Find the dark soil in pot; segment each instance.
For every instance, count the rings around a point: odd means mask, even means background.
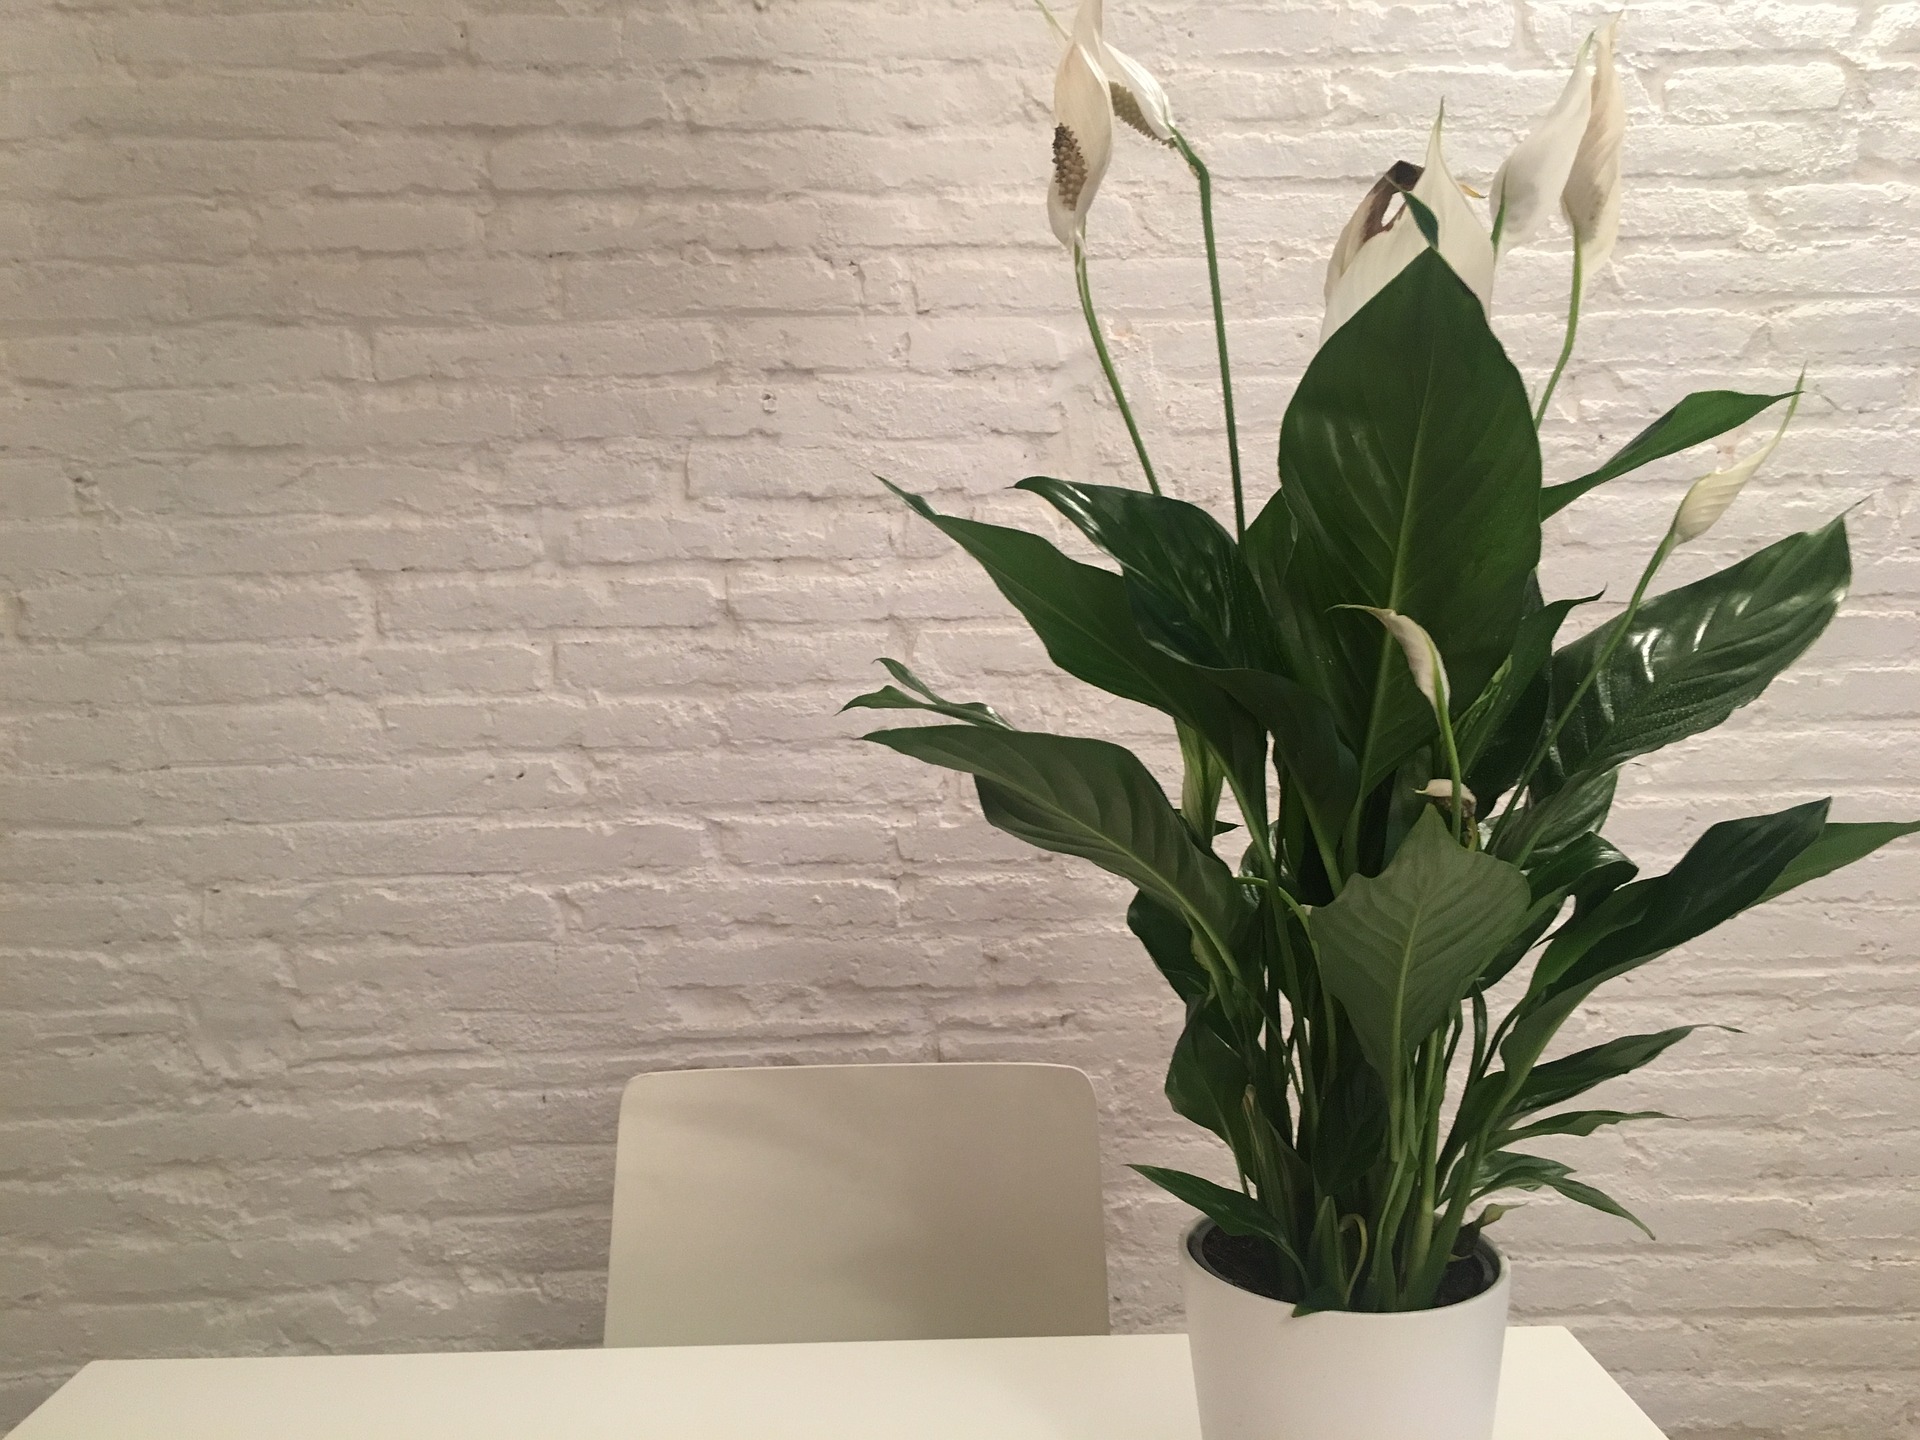
[[[1287,1292],[1277,1251],[1265,1239],[1230,1235],[1210,1223],[1195,1235],[1189,1246],[1196,1260],[1209,1272],[1237,1288],[1284,1303],[1297,1303],[1299,1296]],[[1471,1255],[1452,1261],[1443,1276],[1433,1309],[1467,1301],[1491,1288],[1498,1276],[1498,1261],[1483,1240]]]

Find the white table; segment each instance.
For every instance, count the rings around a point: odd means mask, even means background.
[[[1185,1336],[1160,1335],[363,1356],[107,1361],[91,1363],[12,1433],[15,1440],[617,1440],[1198,1440]],[[1510,1329],[1495,1440],[1661,1440],[1660,1433],[1565,1328]]]

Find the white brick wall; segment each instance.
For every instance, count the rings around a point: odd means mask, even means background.
[[[489,0],[383,0],[252,11],[245,0],[4,0],[0,305],[7,371],[0,412],[0,1425],[95,1355],[587,1344],[597,1335],[617,1086],[639,1068],[759,1061],[1034,1057],[1085,1065],[1105,1100],[1117,1324],[1177,1324],[1168,1242],[1181,1216],[1121,1168],[1126,1159],[1210,1161],[1156,1094],[1176,1009],[1120,927],[1121,889],[1079,865],[1036,858],[983,826],[959,783],[855,743],[834,710],[892,652],[1030,722],[1146,737],[1144,717],[1061,684],[982,579],[877,492],[876,468],[959,508],[1036,515],[995,491],[1033,469],[1086,477],[1128,473],[1042,212],[1052,41],[1025,0],[575,0],[547,11],[493,14]],[[1857,597],[1808,665],[1722,735],[1638,767],[1622,837],[1655,864],[1707,820],[1832,791],[1844,817],[1913,815],[1920,806],[1920,587],[1911,432],[1920,404],[1920,4],[1794,0],[1641,0],[1631,12],[1627,235],[1548,448],[1559,476],[1696,384],[1761,388],[1813,367],[1800,431],[1697,567],[1856,501]],[[1619,1093],[1693,1120],[1577,1150],[1661,1232],[1660,1244],[1555,1204],[1507,1223],[1524,1314],[1570,1322],[1666,1426],[1689,1440],[1920,1436],[1920,964],[1912,938],[1920,853],[1882,858],[1621,985],[1590,1028],[1726,1023]],[[1484,182],[1517,127],[1548,101],[1593,6],[1562,0],[1116,4],[1113,37],[1159,68],[1217,174],[1247,448],[1262,498],[1280,409],[1315,334],[1321,256],[1360,188],[1449,102],[1457,169]],[[1150,437],[1181,494],[1223,501],[1195,211],[1175,161],[1127,137],[1094,219],[1097,282]],[[1560,525],[1550,583],[1560,594],[1629,578],[1686,474],[1675,463],[1584,502]],[[1556,344],[1565,251],[1549,245],[1511,261],[1500,321],[1533,376]]]

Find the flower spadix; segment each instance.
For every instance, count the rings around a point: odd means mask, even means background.
[[[1489,194],[1497,246],[1501,251],[1529,241],[1560,205],[1579,150],[1589,126],[1594,87],[1588,66],[1594,42],[1591,36],[1582,45],[1571,75],[1558,99],[1508,157],[1494,177]]]
[[[1364,611],[1378,620],[1402,650],[1416,686],[1438,714],[1445,714],[1450,707],[1450,686],[1444,662],[1437,646],[1427,631],[1410,617],[1387,608],[1363,606],[1342,607]]]
[[[1428,243],[1414,217],[1404,207],[1389,221],[1374,213],[1374,206],[1391,202],[1392,195],[1381,196],[1382,184],[1407,192],[1427,206],[1436,221],[1440,255],[1487,307],[1491,304],[1495,256],[1489,233],[1446,166],[1442,148],[1444,113],[1431,130],[1425,163],[1411,187],[1397,185],[1394,180],[1415,168],[1396,166],[1369,193],[1342,236],[1329,272],[1322,342],[1348,320],[1420,254]],[[1343,266],[1339,263],[1348,250],[1352,253]],[[1357,227],[1361,243],[1353,245]]]
[[[1797,389],[1776,432],[1753,452],[1726,468],[1703,477],[1692,485],[1677,511],[1670,528],[1675,544],[1687,543],[1703,534],[1721,518],[1747,483],[1777,449],[1794,417],[1801,397]]]
[[[1087,214],[1108,168],[1112,150],[1114,116],[1109,82],[1095,55],[1099,47],[1100,0],[1083,0],[1065,53],[1056,72],[1054,94],[1053,170],[1048,190],[1049,219],[1055,235],[1070,251],[1082,244]]]
[[[1619,234],[1621,157],[1625,126],[1625,100],[1616,65],[1615,48],[1620,16],[1597,33],[1588,120],[1562,193],[1562,204],[1580,250],[1584,274],[1589,277],[1597,273],[1609,260]]]

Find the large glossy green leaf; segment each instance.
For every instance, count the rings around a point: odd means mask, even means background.
[[[1072,483],[1048,477],[1029,477],[1016,486],[1039,495],[1077,526],[1094,544],[1120,564],[1128,585],[1136,620],[1144,637],[1188,661],[1211,667],[1262,665],[1269,661],[1271,646],[1266,638],[1265,613],[1231,536],[1207,511],[1186,502],[1138,490]]]
[[[1157,781],[1135,755],[1121,747],[1093,739],[959,726],[935,726],[874,732],[865,738],[910,756],[977,776],[983,812],[992,824],[1043,849],[1079,856],[1127,879],[1177,911],[1208,938],[1215,955],[1223,955],[1247,909],[1232,875],[1216,857],[1198,847]]]
[[[1586,910],[1634,878],[1639,866],[1597,833],[1590,831],[1524,866],[1536,901],[1552,893],[1571,895],[1580,909]]]
[[[1818,530],[1789,537],[1723,571],[1661,595],[1643,605],[1606,666],[1576,708],[1557,740],[1545,789],[1556,788],[1559,776],[1613,769],[1625,761],[1717,725],[1755,698],[1822,633],[1849,586],[1850,562],[1842,518]],[[1560,713],[1595,664],[1618,624],[1616,619],[1559,652],[1551,669],[1554,714]]]
[[[1524,384],[1487,325],[1481,303],[1437,254],[1427,250],[1323,344],[1302,379],[1283,421],[1280,449],[1281,493],[1295,520],[1296,537],[1287,575],[1312,653],[1295,657],[1295,677],[1326,692],[1361,760],[1363,788],[1389,773],[1405,752],[1433,733],[1433,718],[1372,617],[1335,607],[1355,605],[1390,609],[1413,618],[1434,638],[1460,697],[1476,696],[1510,652],[1539,550],[1540,453]]]
[[[1323,834],[1336,835],[1358,792],[1358,767],[1352,752],[1340,741],[1331,709],[1320,696],[1284,677],[1263,671],[1236,669],[1209,672],[1210,677],[1273,735],[1277,758],[1289,780],[1305,800]]]
[[[1501,1054],[1510,1084],[1523,1083],[1566,1018],[1599,986],[1704,933],[1758,902],[1787,865],[1820,835],[1829,802],[1822,800],[1776,813],[1716,824],[1666,874],[1626,885],[1561,929],[1542,955]]]
[[[1606,1110],[1589,1110],[1560,1113],[1501,1132],[1496,1141],[1502,1146],[1547,1136],[1589,1136],[1602,1128],[1642,1120],[1675,1118],[1665,1112],[1653,1111],[1625,1112]]]
[[[1761,898],[1767,900],[1838,870],[1868,856],[1892,841],[1920,832],[1920,822],[1870,822],[1866,823],[1828,823],[1815,841],[1791,861]]]
[[[1332,903],[1313,912],[1310,922],[1323,982],[1341,1004],[1369,1061],[1391,1087],[1405,1060],[1454,1010],[1477,976],[1524,924],[1530,899],[1524,875],[1507,863],[1464,849],[1453,840],[1437,810],[1428,809],[1379,877],[1353,877]]]
[[[1542,494],[1541,517],[1548,518],[1597,486],[1666,456],[1697,445],[1740,426],[1770,406],[1795,394],[1755,395],[1729,391],[1709,391],[1690,394],[1633,439],[1600,468],[1569,482],[1546,487]]]
[[[1231,768],[1245,792],[1264,783],[1265,738],[1248,715],[1200,671],[1145,641],[1136,624],[1127,582],[1119,575],[1069,559],[1044,538],[1019,530],[938,514],[925,500],[889,484],[888,488],[972,555],[1034,630],[1057,665],[1077,678],[1113,694],[1157,709],[1201,734]]]
[[[1252,1163],[1245,1099],[1251,1080],[1245,1063],[1223,1032],[1224,1020],[1216,1003],[1199,999],[1188,1004],[1187,1021],[1170,1061],[1164,1089],[1173,1111],[1226,1141],[1244,1169]]]
[[[890,685],[854,698],[843,705],[842,712],[854,709],[913,709],[938,714],[972,724],[1004,729],[1011,728],[1003,718],[989,706],[978,702],[954,702],[938,694],[901,662],[884,657],[879,661],[906,690]]]
[[[1523,863],[1530,858],[1547,859],[1582,836],[1596,832],[1610,812],[1617,784],[1618,771],[1594,769],[1579,774],[1560,787],[1533,800],[1498,827],[1491,853]]]

